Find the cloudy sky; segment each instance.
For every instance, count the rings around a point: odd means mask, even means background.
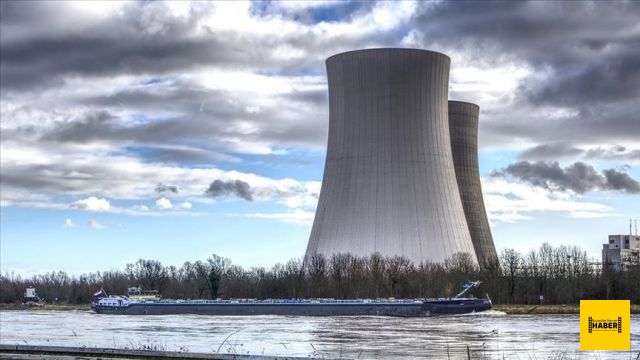
[[[480,104],[480,163],[487,208],[497,247],[526,251],[546,241],[555,245],[578,245],[595,257],[609,233],[627,233],[629,217],[640,218],[640,5],[636,2],[316,2],[120,2],[4,1],[0,3],[1,229],[1,270],[27,274],[57,269],[73,272],[118,268],[141,257],[176,265],[217,253],[245,266],[269,265],[304,255],[322,177],[328,125],[325,59],[334,53],[361,48],[388,47],[423,48],[443,52],[452,58],[450,98]]]

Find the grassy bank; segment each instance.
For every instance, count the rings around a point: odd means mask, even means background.
[[[521,314],[580,314],[580,307],[578,304],[546,305],[505,305],[507,304],[497,305],[494,304],[493,310],[502,311],[508,314],[518,315]],[[631,304],[631,314],[640,314],[640,305],[635,305]]]
[[[25,304],[21,303],[14,303],[10,304],[0,304],[0,310],[25,310],[48,311],[86,311],[90,310],[90,304],[41,304],[29,303]]]

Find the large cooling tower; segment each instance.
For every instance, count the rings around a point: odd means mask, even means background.
[[[481,265],[497,261],[497,256],[485,210],[478,166],[478,133],[479,105],[456,101],[449,101],[449,126],[454,164],[459,189],[468,226],[477,257]]]
[[[465,252],[477,261],[460,198],[451,151],[447,110],[448,83],[450,59],[445,55],[430,51],[410,49],[371,49],[347,52],[330,57],[326,62],[329,88],[330,114],[327,156],[319,201],[307,250],[307,258],[315,252],[329,256],[336,253],[350,253],[357,256],[368,256],[376,251],[384,256],[405,256],[416,264],[427,261],[442,262],[455,253]]]

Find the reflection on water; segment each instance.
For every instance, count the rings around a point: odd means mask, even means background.
[[[0,316],[0,343],[7,344],[86,346],[129,348],[152,348],[171,351],[222,352],[313,357],[384,358],[467,358],[468,351],[472,358],[537,359],[555,358],[570,359],[636,359],[640,350],[640,316],[632,314],[632,352],[579,352],[579,315],[507,315],[495,311],[457,316],[428,318],[351,317],[244,316],[238,317],[187,315],[145,316],[101,315],[85,312],[1,311]]]

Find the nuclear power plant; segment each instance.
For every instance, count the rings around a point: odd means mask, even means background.
[[[404,256],[416,264],[428,262],[442,263],[456,253],[467,253],[476,264],[496,255],[482,199],[477,158],[477,133],[478,107],[462,103],[448,102],[448,93],[450,58],[442,53],[415,49],[367,49],[332,55],[326,62],[329,93],[329,130],[327,154],[320,196],[305,258],[318,254],[330,256],[339,253],[348,253],[365,258],[376,252],[384,256]],[[449,115],[450,108],[457,114],[453,120]]]

